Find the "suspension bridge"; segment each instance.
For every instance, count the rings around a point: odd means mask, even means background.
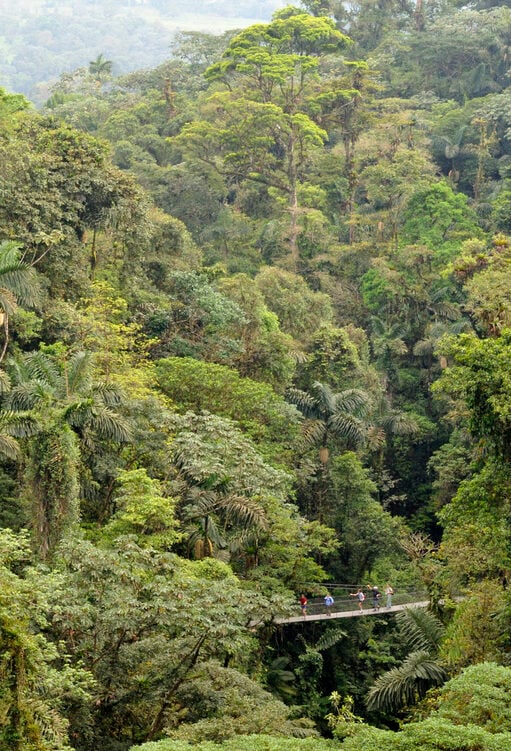
[[[382,595],[378,601],[378,605],[374,607],[371,593],[369,590],[360,610],[357,598],[348,596],[344,593],[334,597],[334,602],[330,607],[325,606],[324,598],[309,598],[305,616],[301,612],[301,608],[298,602],[296,606],[297,613],[285,616],[268,619],[261,618],[260,622],[251,622],[252,627],[270,623],[282,625],[293,623],[307,623],[313,621],[330,621],[342,618],[355,618],[373,616],[386,616],[410,608],[426,608],[429,604],[429,600],[425,598],[425,592],[403,592],[393,595],[391,607],[387,607],[386,595]]]

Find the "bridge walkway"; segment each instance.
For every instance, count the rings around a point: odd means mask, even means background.
[[[273,622],[279,624],[305,622],[325,620],[329,621],[342,618],[351,618],[380,615],[386,615],[398,612],[408,608],[423,608],[429,606],[429,600],[418,600],[405,603],[393,605],[389,608],[382,605],[377,608],[373,608],[371,603],[366,601],[362,610],[356,605],[349,610],[341,610],[335,611],[333,607],[329,613],[324,605],[323,612],[309,612],[309,608],[306,616],[300,615],[283,618],[275,618]]]
[[[289,614],[284,616],[267,618],[263,617],[257,621],[252,621],[250,626],[255,627],[264,623],[270,623],[282,625],[293,623],[305,623],[313,621],[330,621],[341,619],[393,614],[408,608],[423,608],[429,605],[425,592],[403,592],[396,594],[392,597],[392,604],[390,608],[386,608],[386,596],[382,596],[378,608],[373,608],[370,592],[366,597],[361,611],[358,606],[358,601],[343,592],[334,598],[334,604],[328,609],[324,603],[323,598],[316,598],[308,600],[306,617],[300,613],[300,604],[296,605],[297,614]]]

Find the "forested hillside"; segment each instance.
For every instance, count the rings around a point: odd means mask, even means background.
[[[0,86],[24,94],[40,105],[47,97],[49,90],[61,74],[84,68],[100,54],[113,61],[115,74],[156,66],[169,56],[175,35],[184,30],[207,31],[212,34],[222,34],[228,29],[241,28],[257,21],[268,21],[275,9],[285,5],[284,0],[196,0],[193,5],[183,0],[61,0],[0,0]]]
[[[0,751],[336,751],[508,751],[511,746],[510,576],[511,572],[511,105],[509,73],[510,9],[490,4],[305,1],[276,11],[271,21],[217,36],[193,31],[178,35],[170,58],[157,68],[117,76],[108,56],[91,54],[91,66],[64,74],[39,112],[18,92],[0,89]],[[329,591],[340,604],[360,589],[368,594],[362,616],[278,624],[274,619],[300,615],[300,595],[320,603]],[[393,589],[395,598],[430,600],[429,608],[372,611],[368,586]]]

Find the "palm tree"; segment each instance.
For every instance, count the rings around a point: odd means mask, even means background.
[[[27,354],[10,365],[10,373],[14,385],[6,397],[6,405],[14,413],[30,414],[38,422],[38,429],[26,442],[27,457],[24,475],[25,494],[31,507],[33,528],[39,555],[44,561],[56,546],[67,529],[77,522],[79,516],[80,472],[86,453],[94,451],[98,438],[120,442],[130,440],[130,429],[117,411],[122,399],[116,386],[94,381],[91,355],[87,352],[78,352],[72,355],[52,355],[41,352]]]
[[[27,437],[34,434],[38,429],[38,423],[29,415],[0,408],[0,454],[11,460],[15,460],[19,457],[20,451],[20,447],[17,438]],[[0,370],[0,396],[3,396],[9,392],[10,388],[10,379],[5,371]]]
[[[89,73],[96,78],[99,83],[102,79],[111,75],[113,63],[109,60],[105,59],[102,53],[100,53],[95,60],[89,62]]]
[[[445,670],[438,660],[438,651],[445,633],[443,625],[433,613],[419,608],[409,608],[396,615],[401,633],[411,650],[401,665],[388,671],[378,678],[368,693],[367,700],[367,709],[394,713],[399,710],[414,703],[424,696],[431,687],[441,685],[448,677]]]
[[[368,428],[365,419],[369,404],[369,395],[360,389],[349,389],[335,393],[326,383],[314,382],[309,393],[296,389],[290,389],[287,393],[287,399],[298,407],[305,419],[302,429],[302,441],[306,447],[318,448],[321,471],[319,472],[313,489],[308,490],[305,501],[305,511],[307,516],[322,521],[326,510],[331,482],[328,469],[331,446],[336,441],[342,443],[344,449],[357,448],[365,442]]]
[[[37,299],[38,291],[36,272],[23,261],[20,246],[12,241],[5,241],[0,243],[0,324],[4,332],[4,340],[0,354],[0,362],[4,359],[9,341],[9,324],[10,316],[16,311],[18,304],[33,305]]]
[[[335,439],[342,439],[348,447],[358,446],[364,442],[366,435],[366,425],[363,418],[366,413],[369,402],[368,394],[364,391],[359,389],[348,389],[341,392],[334,393],[328,385],[320,382],[314,382],[310,393],[295,389],[289,389],[286,396],[289,401],[297,406],[306,419],[302,434],[305,445],[318,448],[320,461],[324,466],[328,462],[330,450],[329,444]]]
[[[264,509],[255,499],[223,490],[207,488],[191,485],[185,493],[185,505],[182,512],[182,517],[188,528],[188,546],[193,549],[196,558],[211,556],[217,551],[224,550],[234,553],[239,551],[259,533],[268,529],[268,523]]]

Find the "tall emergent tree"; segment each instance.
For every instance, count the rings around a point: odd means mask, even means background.
[[[347,37],[336,30],[333,21],[326,17],[314,17],[293,8],[286,8],[276,15],[272,23],[252,25],[233,38],[221,60],[206,71],[207,79],[225,86],[227,90],[216,90],[206,104],[204,113],[207,119],[193,122],[186,126],[176,141],[179,145],[224,174],[234,186],[247,179],[276,191],[277,196],[285,199],[290,218],[287,233],[287,244],[291,267],[296,268],[298,261],[298,246],[300,207],[300,192],[313,151],[323,145],[327,137],[326,132],[315,123],[308,111],[314,83],[319,77],[319,56],[337,52],[346,47],[349,41]]]

